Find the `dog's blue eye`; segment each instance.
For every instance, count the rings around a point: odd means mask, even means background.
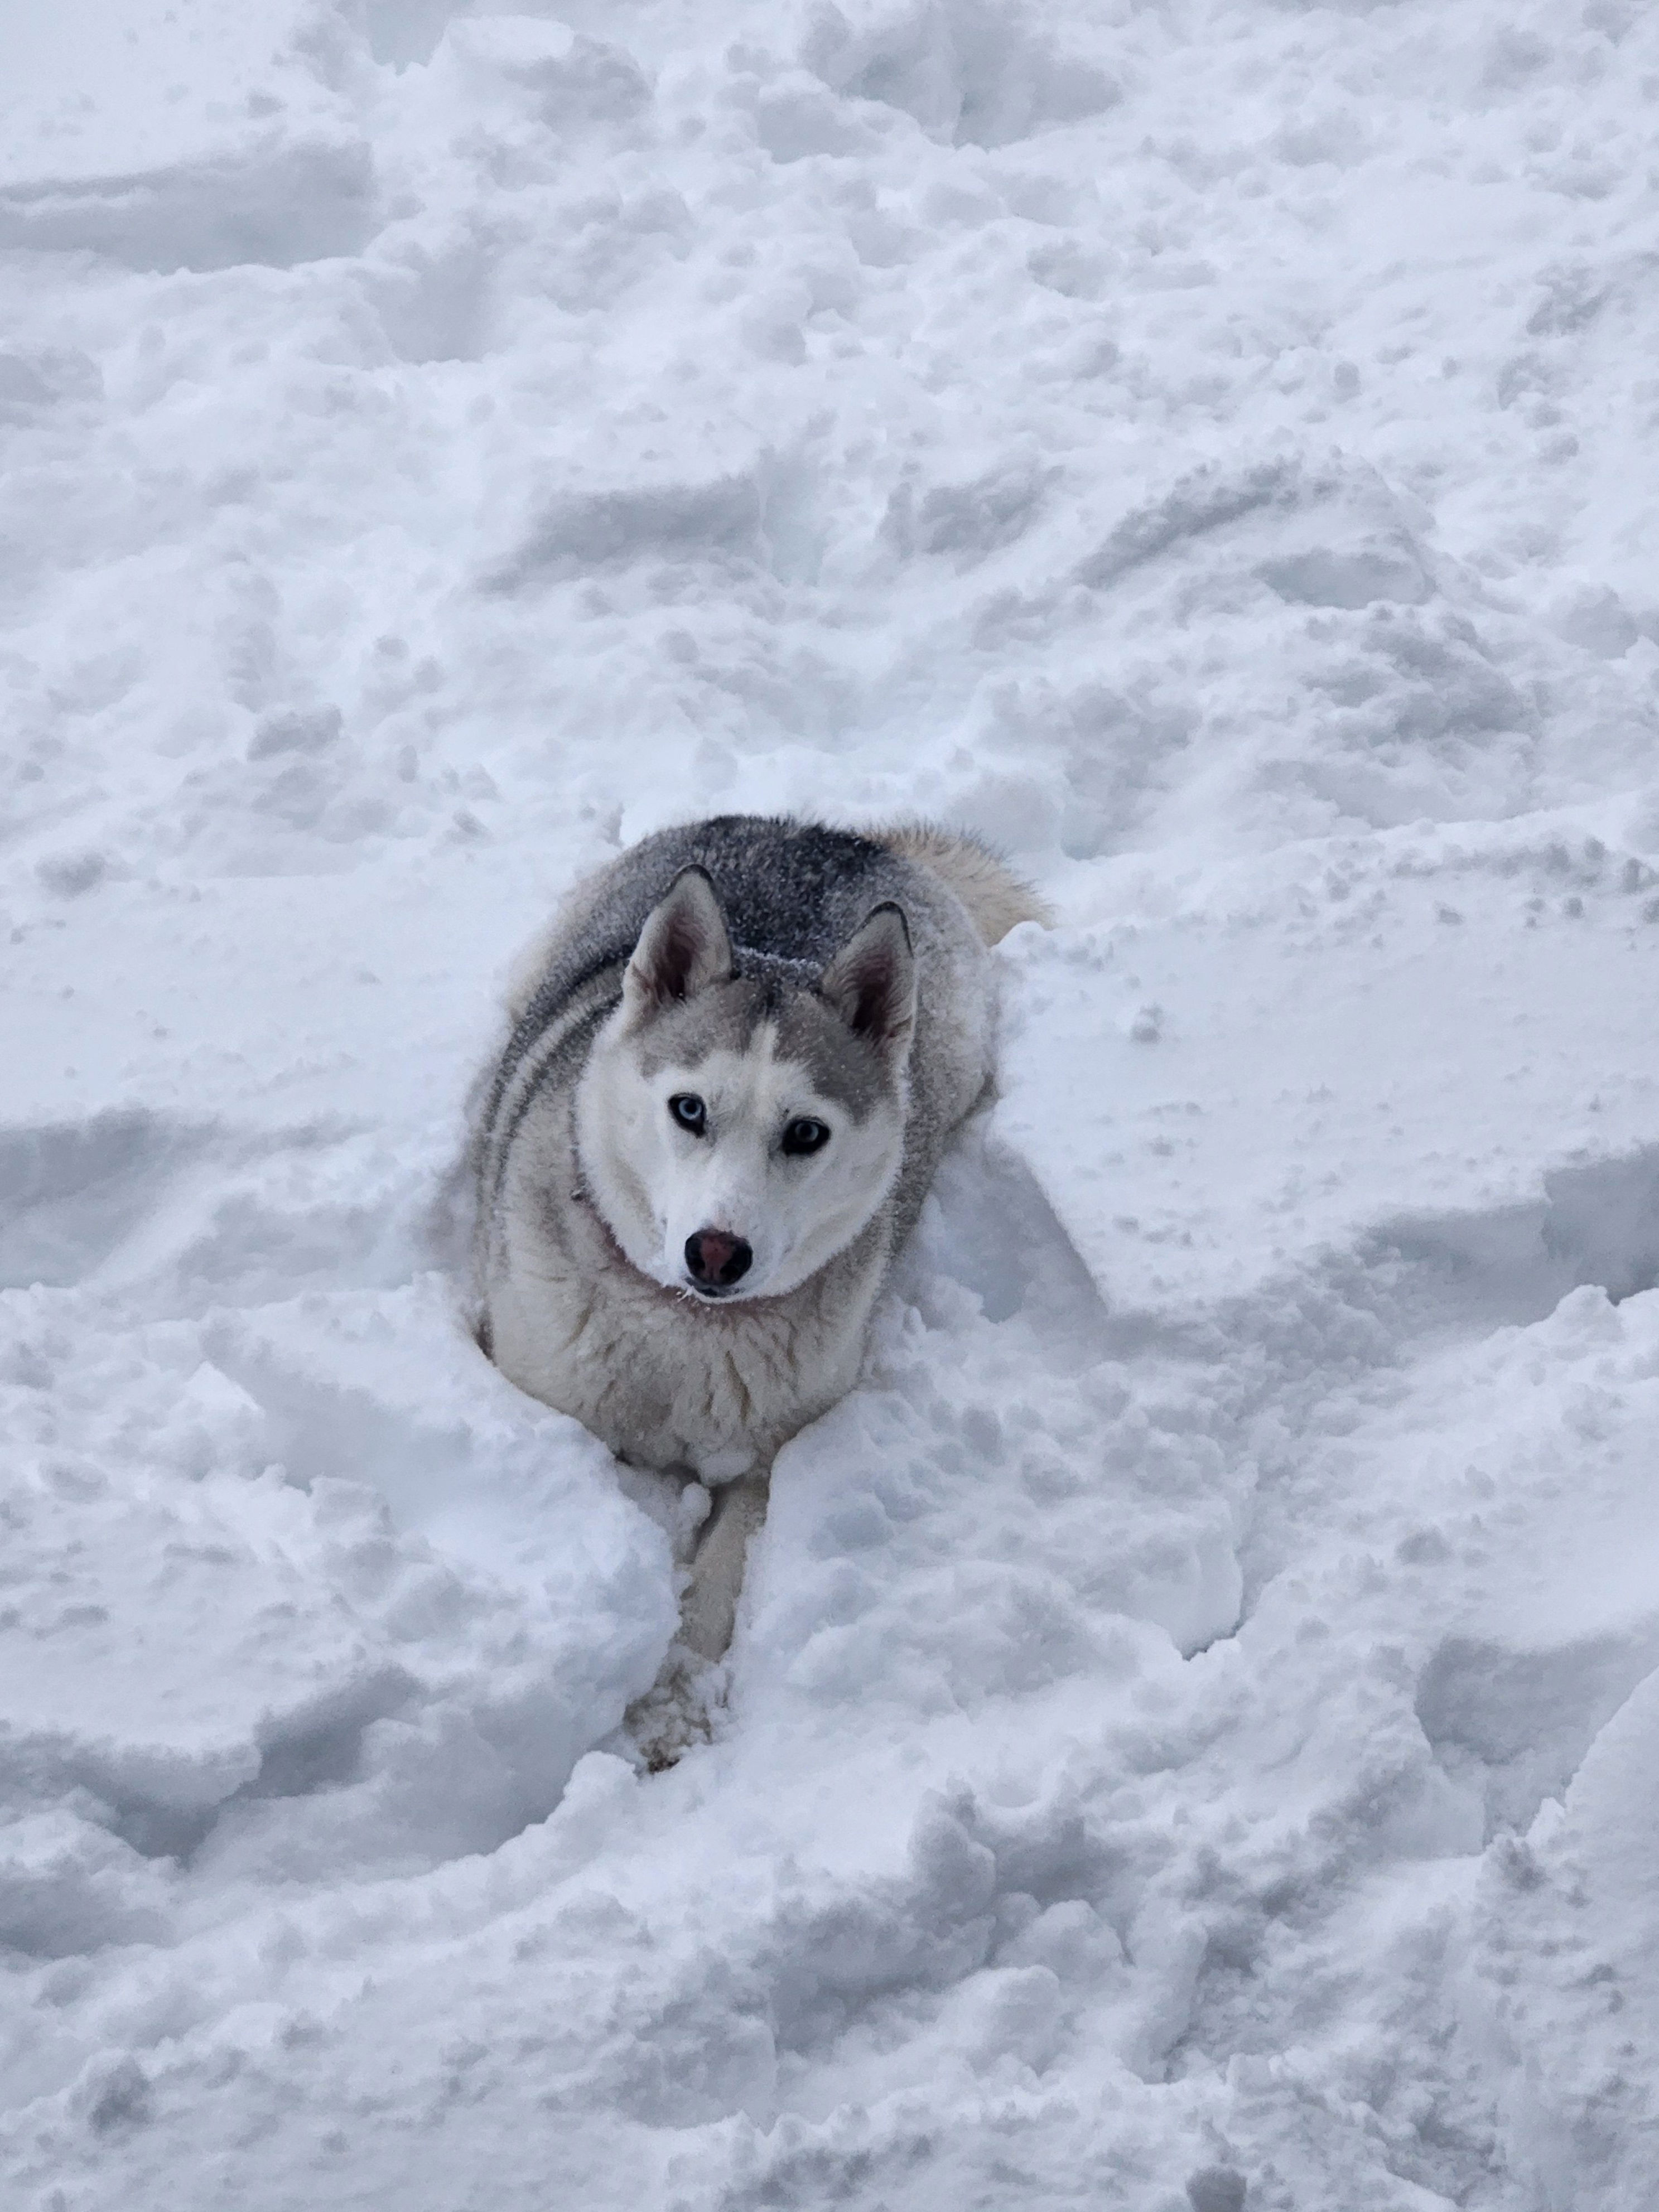
[[[706,1108],[704,1100],[693,1094],[676,1094],[668,1100],[668,1109],[671,1115],[680,1127],[695,1135],[704,1134],[706,1121]]]
[[[831,1133],[829,1127],[820,1121],[802,1116],[791,1121],[784,1128],[781,1148],[787,1156],[800,1156],[816,1152],[828,1142]]]

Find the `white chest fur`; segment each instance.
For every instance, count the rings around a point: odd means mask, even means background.
[[[587,1200],[570,1189],[569,1172],[557,1181],[537,1176],[527,1155],[507,1172],[489,1266],[490,1354],[503,1373],[529,1394],[572,1413],[626,1460],[651,1468],[688,1467],[715,1483],[768,1466],[781,1443],[846,1393],[856,1379],[871,1310],[881,1284],[889,1237],[879,1221],[848,1251],[793,1293],[718,1308],[663,1288],[629,1266]]]

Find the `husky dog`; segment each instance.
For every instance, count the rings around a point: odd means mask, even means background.
[[[853,834],[796,820],[727,817],[659,832],[580,884],[524,962],[508,998],[512,1032],[483,1097],[471,1156],[477,1181],[475,1265],[480,1346],[526,1393],[578,1418],[627,1462],[728,1486],[693,1573],[726,1586],[685,1632],[695,1647],[724,1646],[747,1533],[763,1510],[763,1477],[781,1444],[846,1394],[859,1373],[870,1316],[896,1249],[915,1220],[943,1146],[985,1090],[992,1073],[994,977],[985,947],[1042,908],[988,851],[969,839],[924,826]]]

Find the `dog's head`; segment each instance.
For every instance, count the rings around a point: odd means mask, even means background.
[[[686,868],[647,920],[625,973],[622,1001],[595,1041],[576,1095],[578,1148],[587,1189],[629,1261],[659,1283],[712,1301],[778,1296],[798,1286],[855,1239],[886,1201],[900,1168],[905,1130],[908,1066],[915,1009],[915,970],[906,921],[896,904],[879,904],[816,979],[769,962],[738,975],[726,923],[708,876]]]

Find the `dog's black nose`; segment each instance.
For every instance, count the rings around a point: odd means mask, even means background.
[[[708,1287],[725,1288],[734,1285],[749,1271],[754,1255],[748,1243],[725,1231],[706,1228],[688,1237],[684,1249],[685,1264],[694,1282]]]

